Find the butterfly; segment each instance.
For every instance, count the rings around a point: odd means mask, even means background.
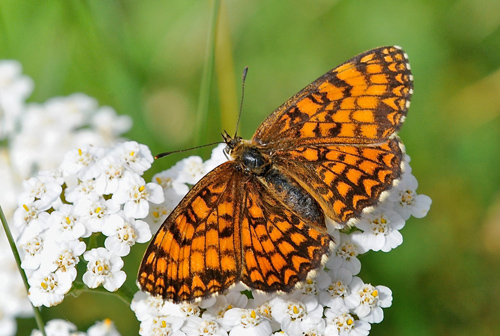
[[[146,250],[138,275],[138,281],[142,290],[174,302],[193,301],[226,291],[238,282],[265,292],[289,292],[324,264],[335,245],[335,241],[327,231],[325,217],[331,218],[336,228],[341,229],[353,225],[367,209],[373,207],[402,175],[403,146],[397,134],[405,119],[413,90],[412,76],[406,54],[397,45],[373,49],[358,55],[323,75],[281,105],[259,126],[251,140],[223,135],[226,146],[225,151],[231,159],[212,170],[193,187],[163,223]]]

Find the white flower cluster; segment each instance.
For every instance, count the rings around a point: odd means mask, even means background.
[[[0,203],[9,224],[13,222],[13,214],[17,206],[17,199],[23,188],[23,181],[37,170],[56,168],[62,160],[64,155],[69,149],[81,147],[90,144],[106,147],[115,144],[122,133],[128,131],[132,124],[130,116],[118,116],[114,110],[109,107],[100,107],[95,99],[81,94],[53,98],[43,103],[26,103],[34,88],[33,80],[22,74],[22,68],[18,61],[0,60],[0,184],[2,188],[0,195]],[[15,317],[32,317],[32,310],[8,243],[3,231],[0,227],[0,297],[5,298],[0,301],[0,335],[15,335],[17,327]],[[15,227],[10,228],[16,237],[19,233]],[[31,248],[36,250],[38,244],[34,241]],[[34,260],[27,260],[29,265]]]
[[[103,320],[105,321],[98,322],[92,326],[85,332],[79,332],[74,324],[70,322],[65,320],[56,319],[48,322],[45,327],[45,332],[46,336],[120,336],[119,332],[116,329],[113,322],[108,319]],[[42,336],[42,333],[38,330],[33,330],[30,336]]]
[[[14,223],[21,233],[17,241],[22,252],[22,267],[27,271],[30,286],[29,297],[34,306],[52,306],[61,302],[70,289],[77,275],[76,267],[82,254],[87,263],[87,270],[83,277],[83,282],[90,288],[95,288],[101,285],[108,291],[116,291],[124,282],[127,276],[121,269],[123,265],[122,257],[129,254],[131,246],[138,242],[143,243],[150,240],[151,232],[147,223],[141,220],[149,214],[149,202],[160,203],[164,201],[162,189],[158,184],[145,182],[141,176],[151,165],[153,158],[148,148],[136,142],[124,142],[108,150],[98,147],[89,146],[69,151],[58,169],[42,171],[35,177],[29,179],[24,182],[24,190],[18,198],[19,207],[14,214]],[[100,233],[106,236],[104,247],[93,246],[92,239],[84,239]]]
[[[328,225],[329,231],[337,243],[324,270],[317,271],[315,277],[309,279],[293,292],[288,294],[279,293],[267,294],[253,290],[241,293],[245,288],[239,284],[226,293],[197,303],[174,304],[142,292],[137,292],[131,306],[141,324],[140,335],[151,335],[196,336],[221,335],[277,335],[352,335],[359,336],[368,335],[373,323],[380,323],[383,319],[383,309],[392,304],[392,291],[384,286],[365,283],[358,275],[362,266],[357,256],[370,250],[387,252],[403,243],[400,231],[410,216],[420,218],[426,216],[432,201],[428,196],[416,194],[417,181],[411,173],[409,157],[405,156],[403,177],[376,207],[366,212],[353,228],[341,232]],[[182,160],[172,168],[155,176],[156,180],[164,189],[166,201],[153,211],[155,221],[160,224],[188,189],[187,185],[195,183],[212,168],[226,160],[222,151],[225,145],[220,145],[212,152],[212,158],[204,163],[200,157],[192,157]]]

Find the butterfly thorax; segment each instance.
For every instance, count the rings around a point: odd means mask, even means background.
[[[234,138],[225,138],[227,146],[226,148],[226,152],[238,165],[243,171],[258,176],[264,175],[268,171],[271,166],[271,161],[268,155],[262,152],[262,150],[251,141],[242,139],[243,138],[237,136]]]

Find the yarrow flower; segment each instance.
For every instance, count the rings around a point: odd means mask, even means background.
[[[76,266],[79,262],[79,258],[85,251],[86,246],[85,243],[77,239],[58,242],[55,238],[47,235],[48,239],[54,239],[44,243],[45,247],[42,253],[42,259],[47,260],[47,262],[43,262],[39,270],[60,273],[66,273],[70,275],[72,281],[76,280],[77,273]]]
[[[425,217],[430,208],[432,201],[427,195],[419,195],[415,192],[418,186],[418,180],[409,172],[405,172],[401,181],[391,193],[390,198],[392,202],[394,210],[399,213],[404,220],[408,220],[412,216],[418,218]]]
[[[76,325],[70,322],[65,320],[56,319],[54,320],[48,321],[44,329],[47,335],[47,336],[52,335],[68,335],[72,334],[77,331]],[[40,336],[43,334],[38,330],[33,330],[30,336]]]
[[[71,241],[79,238],[85,236],[86,232],[86,227],[82,218],[75,213],[75,208],[71,205],[67,204],[63,204],[56,210],[51,213],[47,221],[48,231],[49,235],[54,238],[57,242]]]
[[[86,232],[82,237],[88,237],[91,233],[98,232],[102,232],[102,230],[107,224],[112,215],[118,213],[120,210],[120,205],[112,199],[106,199],[100,195],[98,199],[93,200],[89,198],[82,198],[76,201],[74,205],[74,214],[78,216],[80,221],[85,223]]]
[[[353,241],[351,235],[341,233],[337,235],[337,244],[335,250],[331,254],[326,266],[329,269],[345,268],[350,271],[354,275],[359,273],[361,268],[361,263],[357,257],[360,252],[360,247],[357,243]]]
[[[96,323],[87,330],[87,335],[90,336],[120,336],[120,335],[113,322],[109,319],[104,319],[106,320],[96,322]]]
[[[179,171],[179,175],[178,179],[184,183],[192,185],[196,184],[207,172],[203,164],[203,160],[199,157],[195,156],[191,156],[178,162],[173,168]]]
[[[147,216],[149,212],[149,202],[157,204],[164,202],[164,196],[161,187],[155,183],[148,183],[146,184],[144,180],[136,174],[137,175],[130,175],[118,188],[117,192],[113,195],[112,200],[119,204],[123,204],[123,209],[126,216],[138,218],[143,218]]]
[[[253,309],[232,308],[225,313],[224,322],[227,329],[230,329],[229,335],[234,336],[269,335],[272,331],[270,322],[267,318],[263,317]]]
[[[272,305],[272,315],[281,325],[281,329],[291,336],[302,335],[303,331],[302,327],[305,326],[317,324],[321,321],[324,308],[321,304],[319,304],[317,299],[306,295],[301,295],[295,298],[282,298],[278,297]]]
[[[371,325],[365,321],[357,320],[354,316],[347,312],[339,313],[341,314],[335,313],[331,310],[327,309],[325,313],[326,327],[325,331],[325,335],[340,336],[364,336],[368,335],[371,328]]]
[[[248,301],[248,297],[242,294],[238,291],[232,291],[224,295],[216,296],[215,300],[205,301],[204,303],[207,309],[203,314],[203,318],[212,319],[222,323],[224,317],[226,312],[234,307],[238,307],[242,308],[247,306]]]
[[[383,319],[383,310],[380,308],[388,308],[392,303],[392,292],[387,286],[374,286],[370,284],[365,284],[358,278],[353,280],[352,289],[352,295],[351,302],[355,303],[350,307],[355,309],[352,311],[362,320],[372,323],[380,323]]]
[[[107,291],[115,291],[123,284],[126,278],[126,273],[120,270],[123,266],[123,262],[121,258],[104,248],[101,247],[85,252],[84,257],[88,262],[87,267],[87,271],[83,276],[84,283],[90,288],[95,288],[102,284]]]
[[[350,286],[353,280],[353,276],[351,272],[345,268],[339,268],[334,270],[329,270],[328,275],[329,275],[330,283],[320,292],[319,297],[320,302],[325,306],[329,307],[333,310],[338,311],[343,311],[347,307],[346,300],[349,296],[351,294],[351,290]]]
[[[47,273],[40,270],[33,273],[28,280],[29,284],[30,284],[29,297],[34,306],[39,306],[44,305],[48,307],[56,305],[62,302],[64,298],[64,294],[68,292],[72,284],[71,274],[65,272],[61,272],[57,274],[52,272]]]
[[[73,161],[71,169],[82,169],[81,175],[87,173],[92,176],[92,171],[86,172],[85,165],[92,162],[93,150],[88,150],[84,147],[90,144],[96,147],[108,147],[121,140],[118,136],[129,129],[131,125],[131,119],[127,116],[118,116],[108,107],[99,107],[96,100],[83,94],[78,93],[65,97],[56,97],[42,104],[33,103],[24,106],[22,113],[18,115],[17,122],[20,129],[11,133],[10,150],[13,168],[21,179],[27,178],[32,174],[34,169],[42,170],[53,169],[60,166],[62,157],[69,151],[79,147],[82,151],[81,156],[77,149],[73,158],[80,161]],[[96,123],[102,114],[107,114],[108,125]]]
[[[364,215],[356,225],[362,231],[353,233],[351,236],[352,240],[359,246],[359,253],[364,253],[370,250],[388,252],[392,249],[402,244],[403,239],[399,230],[403,228],[405,224],[405,222],[398,213],[392,210],[386,210],[381,207],[376,210],[368,214]]]
[[[123,214],[121,215],[115,214],[110,216],[106,226],[103,226],[102,233],[108,237],[105,241],[105,248],[119,256],[125,256],[129,254],[131,246],[135,245],[135,243],[143,243],[148,242],[151,238],[151,232],[147,223],[141,220],[137,220],[131,217],[127,217]]]
[[[174,316],[156,316],[150,319],[149,319],[142,323],[139,332],[139,334],[143,336],[150,335],[181,336],[185,336],[186,334],[180,330],[185,321],[182,318]]]

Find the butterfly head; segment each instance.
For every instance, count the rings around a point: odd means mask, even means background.
[[[251,141],[242,139],[242,138],[236,135],[233,139],[226,131],[222,136],[227,146],[224,151],[229,158],[237,163],[237,167],[246,172],[255,175],[263,175],[269,168],[271,163],[270,158],[266,154],[262,152],[261,148],[259,147]]]
[[[223,131],[225,132],[221,134],[225,143],[226,143],[227,147],[224,149],[225,153],[231,156],[234,149],[242,142],[242,138],[236,135],[234,138],[230,136],[227,132],[228,131]]]

